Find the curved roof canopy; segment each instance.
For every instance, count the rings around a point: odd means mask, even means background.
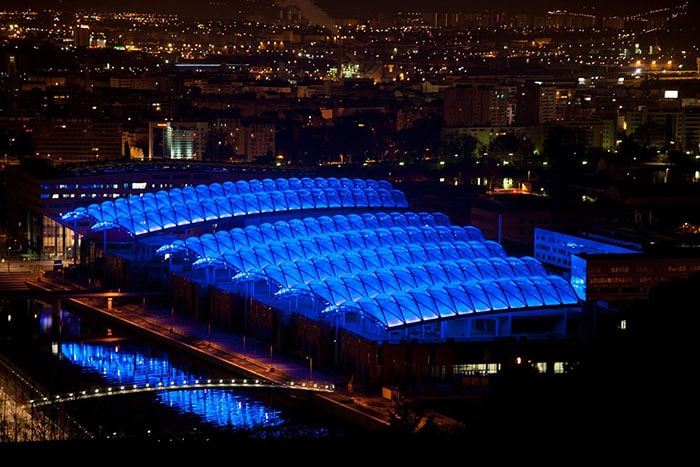
[[[383,180],[339,178],[304,177],[300,178],[257,179],[232,181],[165,190],[106,201],[84,207],[80,207],[61,216],[61,221],[68,224],[84,219],[95,225],[114,225],[136,237],[187,225],[239,216],[306,209],[339,208],[405,208],[409,205],[402,191],[394,189],[388,181]]]
[[[563,306],[578,304],[578,299],[571,285],[561,277],[548,274],[540,261],[528,256],[520,258],[507,256],[501,245],[485,238],[480,230],[472,226],[462,227],[452,225],[442,213],[381,212],[374,213],[311,217],[245,227],[179,240],[177,245],[164,245],[157,253],[164,254],[174,248],[191,250],[198,259],[197,263],[222,265],[233,271],[234,278],[263,279],[277,287],[276,298],[311,295],[325,304],[322,314],[355,311],[371,319],[386,329],[477,313]]]

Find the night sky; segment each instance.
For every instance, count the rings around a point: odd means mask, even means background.
[[[438,10],[470,12],[475,11],[536,12],[543,12],[549,9],[563,9],[605,15],[628,14],[655,8],[664,8],[683,3],[684,0],[636,0],[632,2],[611,2],[607,0],[529,0],[525,2],[521,0],[394,0],[357,0],[342,2],[335,0],[316,0],[315,4],[325,10],[330,16],[337,17],[361,16],[383,12],[412,11],[434,11]],[[106,11],[115,11],[119,10],[136,11],[170,12],[193,17],[200,17],[213,9],[207,8],[202,3],[216,4],[225,9],[249,8],[256,4],[269,4],[273,0],[204,0],[200,1],[182,0],[95,0],[3,0],[4,8],[30,8],[41,9],[47,7],[55,9],[66,9],[87,8]],[[289,3],[295,1],[306,2],[311,0],[285,0]],[[691,9],[698,1],[690,0]]]

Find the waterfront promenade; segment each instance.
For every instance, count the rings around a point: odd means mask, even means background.
[[[395,400],[385,397],[382,392],[365,392],[348,386],[349,380],[345,377],[313,366],[313,361],[276,353],[271,348],[252,339],[220,330],[214,326],[194,321],[163,306],[149,305],[147,299],[138,304],[116,302],[112,305],[104,298],[86,297],[65,299],[65,306],[118,324],[221,367],[227,367],[233,371],[284,385],[293,385],[301,390],[314,389],[312,394],[306,393],[315,407],[332,413],[369,432],[389,433],[393,430],[392,421],[398,413]],[[12,273],[0,270],[0,286],[8,283],[6,275],[11,274],[17,288],[18,280],[23,282],[22,286],[39,291],[54,290],[85,290],[82,285],[65,279],[63,273],[52,270],[53,263],[26,262],[12,265]],[[438,413],[425,413],[425,420],[429,417],[434,428],[451,432],[461,429],[461,423]]]

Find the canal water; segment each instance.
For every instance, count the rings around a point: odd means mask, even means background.
[[[0,354],[12,362],[21,378],[33,386],[32,399],[40,402],[41,397],[81,393],[106,393],[110,387],[114,392],[123,387],[153,387],[223,380],[243,380],[243,376],[195,359],[140,336],[131,335],[128,330],[65,310],[60,317],[53,315],[50,308],[32,301],[25,303],[4,302],[0,316]],[[95,438],[164,439],[221,439],[228,437],[258,439],[340,439],[351,434],[354,429],[328,414],[313,409],[305,402],[282,389],[246,388],[173,389],[94,397],[31,408],[53,418],[72,419],[82,430],[71,429],[74,436],[90,436]],[[5,379],[4,386],[13,384]]]

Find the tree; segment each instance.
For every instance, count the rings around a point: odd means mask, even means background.
[[[437,154],[439,149],[440,139],[440,130],[443,125],[441,119],[435,116],[429,115],[416,121],[411,127],[403,129],[397,133],[396,141],[398,150],[402,153],[410,157],[421,158],[426,152],[432,154]]]
[[[403,435],[411,435],[421,433],[430,433],[434,432],[436,428],[433,415],[428,415],[425,409],[421,404],[404,399],[396,403],[393,410],[390,414],[390,422],[392,430],[394,434]]]

